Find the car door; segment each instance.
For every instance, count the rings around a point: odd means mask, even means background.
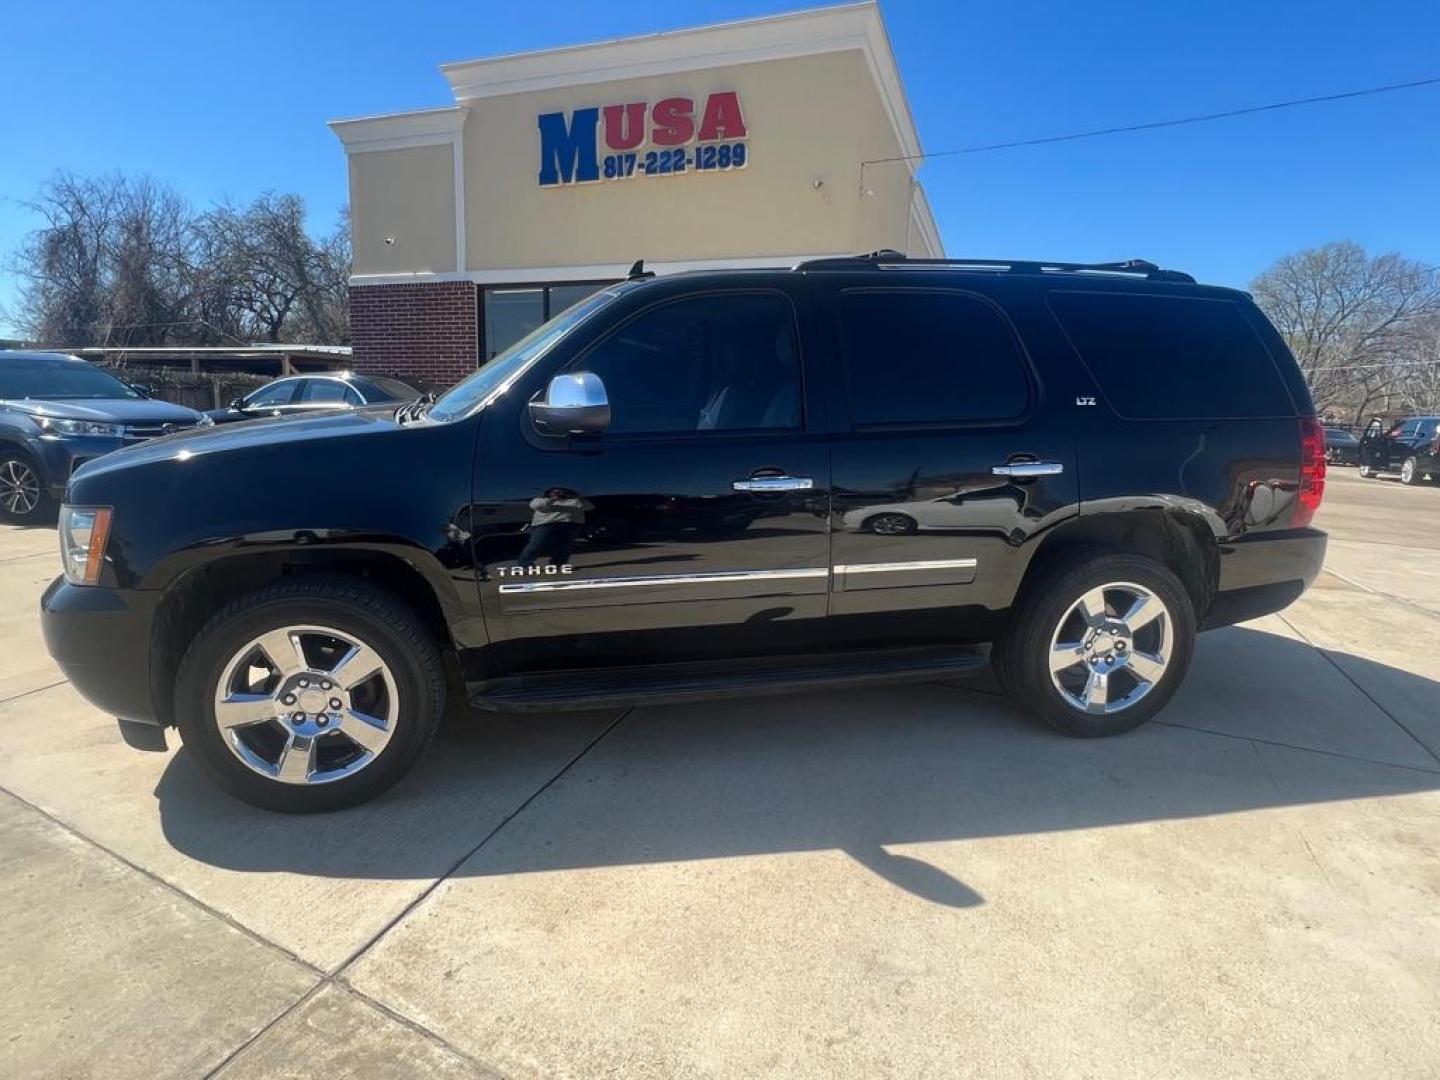
[[[643,305],[523,391],[528,400],[555,374],[591,373],[604,383],[610,410],[610,426],[600,435],[567,437],[539,429],[519,401],[484,418],[470,524],[487,625],[503,670],[594,664],[640,664],[670,659],[765,654],[798,648],[825,618],[829,565],[829,462],[811,373],[803,356],[796,305],[787,291],[758,288],[689,292]]]
[[[873,640],[920,633],[986,640],[994,630],[992,616],[1009,606],[1024,570],[1026,540],[1078,507],[1074,439],[1067,426],[1045,421],[1039,376],[1007,313],[990,297],[955,287],[835,287],[830,300],[837,334],[832,356],[832,617]],[[933,623],[916,615],[927,609],[951,609]]]
[[[282,416],[291,408],[301,380],[294,378],[286,378],[267,384],[243,399],[241,411],[246,419],[251,419],[266,416]]]

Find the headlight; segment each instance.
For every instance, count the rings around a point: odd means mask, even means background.
[[[203,427],[214,426],[215,422],[213,418],[207,415],[202,414],[194,426],[199,427]]]
[[[66,505],[61,508],[58,531],[62,558],[62,568],[65,579],[72,585],[94,585],[98,583],[102,561],[112,518],[112,509],[107,507],[74,507]]]
[[[117,438],[124,437],[124,424],[108,423],[69,419],[42,418],[39,425],[47,432],[70,435],[112,437]]]

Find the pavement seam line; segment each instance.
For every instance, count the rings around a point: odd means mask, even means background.
[[[42,807],[0,785],[0,791],[82,843],[98,851],[244,935],[249,939],[295,963],[317,978],[314,984],[256,1032],[233,1049],[212,1069],[205,1074],[206,1078],[215,1076],[245,1050],[328,985],[359,997],[491,1076],[504,1077],[494,1067],[451,1045],[438,1034],[358,990],[351,985],[235,920],[227,915],[70,825]]]
[[[1440,764],[1440,756],[1423,741],[1404,723],[1379,701],[1338,663],[1326,650],[1315,642],[1281,613],[1277,613],[1278,617],[1308,644],[1383,714],[1414,741],[1426,754]]]
[[[47,810],[0,784],[0,791],[37,813],[70,835],[98,850],[174,895],[181,898],[255,942],[298,964],[307,971],[323,979],[329,978],[324,970],[246,926],[224,912],[217,909],[154,872],[134,862],[103,843],[84,833]]]
[[[225,1069],[250,1047],[272,1030],[300,1007],[315,997],[329,982],[323,978],[249,1037],[245,1039],[235,1047],[213,1068],[204,1074],[204,1080],[210,1080]]]
[[[509,1075],[453,1045],[441,1035],[352,985],[346,980],[337,976],[328,981],[340,991],[350,994],[365,1004],[398,1023],[412,1030],[424,1038],[463,1060],[484,1075],[502,1080],[509,1080]]]
[[[1408,599],[1364,584],[1339,572],[1329,568],[1325,568],[1324,572],[1341,580],[1355,588],[1374,596],[1381,597],[1409,608],[1432,618],[1440,618],[1440,614]]]
[[[1334,757],[1343,760],[1389,768],[1420,772],[1429,775],[1440,775],[1440,769],[1394,763],[1341,752],[1292,744],[1280,741],[1216,730],[1178,722],[1155,719],[1151,723],[1162,726],[1282,748]]]
[[[5,698],[0,698],[0,705],[4,705],[22,698],[64,685],[68,683],[69,679],[63,679],[53,683],[23,691]]]
[[[626,708],[555,773],[508,814],[475,845],[459,858],[399,912],[332,971],[333,976],[339,977],[393,929],[411,914],[463,865],[585,756],[635,710],[633,706]]]

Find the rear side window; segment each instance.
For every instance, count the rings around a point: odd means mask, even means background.
[[[979,422],[1015,419],[1026,412],[1031,394],[1025,363],[1014,334],[1004,316],[985,301],[962,294],[933,291],[867,290],[844,293],[841,299],[842,338],[852,420],[855,427]]]
[[[1049,305],[1111,406],[1123,417],[1141,419],[1178,419],[1294,416],[1295,408],[1268,351],[1237,305],[1227,300],[1128,294],[1055,291],[1049,295]]]

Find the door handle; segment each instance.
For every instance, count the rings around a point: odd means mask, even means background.
[[[1063,463],[1048,461],[1025,461],[1008,464],[992,466],[992,475],[1016,478],[1025,478],[1056,475],[1063,473],[1064,468]]]
[[[761,493],[807,490],[813,489],[813,479],[808,477],[796,477],[782,475],[754,477],[746,480],[737,480],[732,483],[733,490],[744,492]]]

